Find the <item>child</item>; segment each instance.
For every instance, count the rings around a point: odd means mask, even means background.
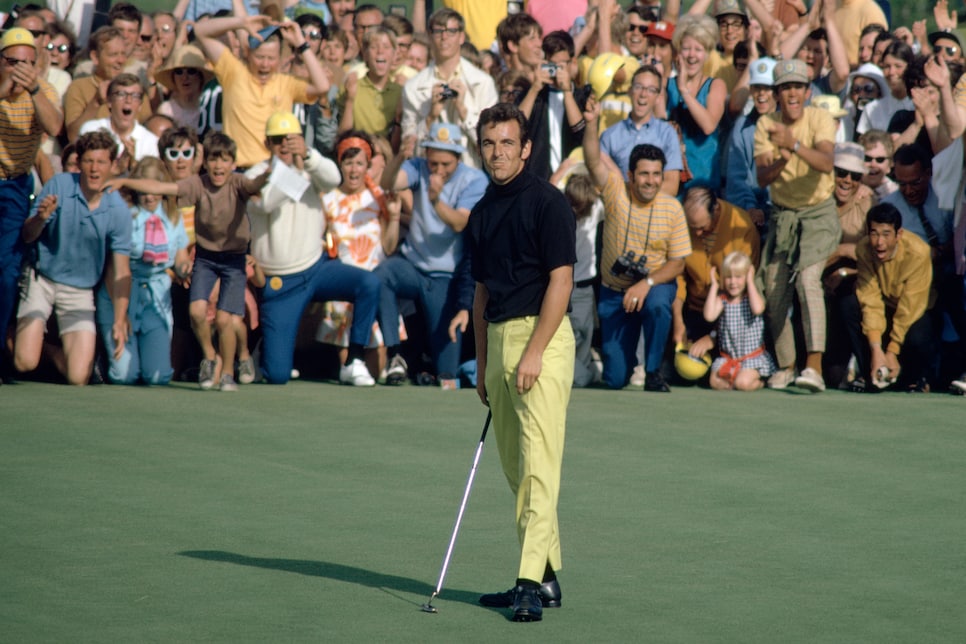
[[[717,338],[721,356],[713,362],[711,369],[710,384],[713,389],[752,391],[763,387],[763,380],[776,371],[775,363],[764,347],[764,301],[754,282],[754,268],[749,257],[742,252],[732,252],[723,259],[721,270],[724,290],[720,295],[716,267],[711,268],[711,283],[704,309],[704,317],[709,322],[717,321]]]
[[[240,320],[245,310],[246,254],[250,238],[250,226],[246,213],[246,203],[250,197],[258,194],[270,175],[270,168],[253,180],[235,172],[236,143],[222,132],[210,132],[204,141],[206,176],[193,175],[174,183],[143,179],[116,179],[107,183],[109,187],[130,189],[138,192],[178,197],[181,202],[195,205],[196,256],[192,273],[189,311],[193,330],[203,352],[199,373],[199,385],[206,390],[212,389],[217,381],[222,391],[238,391],[234,376],[234,359],[236,346],[235,319]],[[220,378],[216,372],[215,351],[211,336],[211,325],[206,319],[207,301],[217,279],[221,283],[216,318],[222,367]]]
[[[396,150],[399,146],[399,130],[395,126],[402,118],[402,87],[390,79],[391,69],[397,50],[396,35],[383,25],[368,29],[363,39],[363,59],[367,68],[366,75],[359,79],[354,72],[346,77],[344,88],[338,99],[340,116],[339,133],[354,129],[361,130],[371,135],[388,137]]]

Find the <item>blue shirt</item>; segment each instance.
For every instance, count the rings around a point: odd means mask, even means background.
[[[58,204],[37,241],[38,256],[36,270],[51,281],[77,288],[92,288],[100,281],[109,252],[129,256],[131,251],[132,222],[129,208],[117,192],[103,193],[97,208],[92,212],[81,190],[79,174],[63,173],[52,178],[43,188],[32,207],[31,216],[35,216],[40,204],[47,195],[57,195]]]
[[[462,235],[442,220],[431,203],[428,192],[430,173],[427,160],[423,158],[412,158],[403,163],[402,169],[407,177],[407,184],[414,194],[413,216],[408,235],[399,250],[416,268],[425,273],[453,273],[462,256]],[[488,178],[482,171],[471,168],[460,162],[453,174],[444,185],[438,199],[452,208],[471,210],[482,196],[488,186]]]
[[[770,200],[767,188],[761,188],[758,184],[756,166],[754,156],[754,135],[759,114],[754,111],[750,114],[739,117],[731,131],[725,185],[725,200],[745,210],[757,208],[767,213],[770,211]]]
[[[953,211],[939,209],[937,195],[930,185],[926,199],[922,206],[927,220],[936,234],[940,245],[944,245],[952,239],[953,233]],[[902,228],[918,236],[929,245],[930,241],[920,218],[918,208],[908,204],[899,190],[882,199],[882,203],[890,203],[898,209],[902,216]]]
[[[665,170],[683,170],[680,140],[674,128],[664,120],[653,116],[638,128],[629,117],[606,129],[601,137],[601,149],[608,154],[621,170],[624,176],[628,176],[630,154],[637,145],[646,144],[654,145],[662,150],[666,158]]]

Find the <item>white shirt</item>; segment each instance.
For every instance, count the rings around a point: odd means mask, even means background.
[[[139,161],[146,157],[152,157],[159,158],[158,137],[137,122],[129,137],[134,141],[135,147],[134,160]],[[110,117],[100,119],[95,119],[87,122],[82,125],[79,132],[80,135],[102,129],[109,131],[118,144],[118,157],[124,152],[124,145],[119,135],[112,129]]]

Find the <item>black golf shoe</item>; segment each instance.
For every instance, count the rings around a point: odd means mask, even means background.
[[[539,594],[539,588],[535,588],[518,585],[514,590],[514,597],[511,609],[513,613],[512,620],[516,622],[527,622],[540,621],[542,618],[542,603]]]
[[[542,607],[551,608],[561,607],[562,594],[558,579],[553,580],[542,583],[538,590],[538,595],[541,601]],[[510,607],[514,601],[514,593],[517,591],[517,587],[503,592],[482,595],[479,599],[480,604],[488,607],[503,608]]]

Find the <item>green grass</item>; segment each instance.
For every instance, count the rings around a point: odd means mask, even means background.
[[[576,391],[571,402],[560,513],[564,552],[564,606],[533,626],[512,624],[502,612],[476,606],[477,595],[510,587],[517,566],[511,500],[489,438],[435,616],[417,610],[434,588],[485,414],[473,391],[449,392],[412,387],[360,390],[319,383],[296,382],[284,387],[248,386],[232,397],[181,386],[160,389],[97,387],[82,389],[35,383],[0,387],[0,640],[12,642],[289,642],[494,642],[525,634],[559,642],[962,642],[966,636],[962,599],[966,592],[966,439],[962,398],[938,396],[760,393],[745,395],[679,388],[667,396],[595,390]]]

